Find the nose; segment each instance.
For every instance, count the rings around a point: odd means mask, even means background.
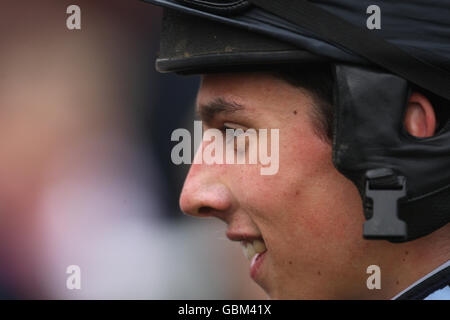
[[[189,215],[201,217],[214,216],[228,223],[232,212],[235,206],[232,194],[228,187],[220,181],[218,173],[216,169],[216,165],[198,164],[192,164],[184,184],[181,194],[179,203],[182,211]]]

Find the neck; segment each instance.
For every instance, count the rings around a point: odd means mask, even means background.
[[[438,267],[447,262],[450,258],[450,224],[429,235],[413,241],[402,244],[391,244],[399,247],[392,247],[392,254],[389,259],[391,263],[387,263],[394,272],[385,272],[384,282],[385,286],[383,293],[385,299],[390,299],[413,284],[415,282],[424,277]]]

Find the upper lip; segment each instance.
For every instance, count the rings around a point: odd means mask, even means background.
[[[238,241],[251,242],[255,240],[260,240],[264,241],[264,240],[261,235],[254,234],[238,233],[240,232],[227,231],[226,234],[227,238],[231,240],[232,241]]]

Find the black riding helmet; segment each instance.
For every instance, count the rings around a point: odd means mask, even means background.
[[[381,28],[370,30],[366,24],[368,18],[367,9],[374,1],[334,0],[307,1],[303,0],[143,0],[165,8],[159,57],[156,62],[157,71],[185,74],[216,72],[223,70],[237,70],[260,66],[323,63],[330,64],[334,77],[334,93],[333,162],[336,168],[357,186],[363,201],[366,221],[363,227],[363,236],[368,239],[385,239],[395,242],[408,241],[427,235],[450,222],[450,102],[450,4],[445,0],[427,0],[377,1],[381,19]],[[408,134],[403,125],[404,114],[412,89],[424,91],[440,111],[440,128],[432,138],[417,138]]]

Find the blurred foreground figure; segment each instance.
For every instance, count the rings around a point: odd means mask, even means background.
[[[147,21],[149,15],[158,22],[159,12],[140,2],[130,5],[130,1],[78,1],[83,17],[82,31],[68,31],[65,25],[66,9],[72,3],[68,1],[40,1],[35,3],[12,1],[1,4],[2,22],[9,28],[1,28],[0,76],[0,298],[113,299],[138,299],[241,298],[264,297],[258,288],[243,286],[240,278],[245,272],[235,272],[245,259],[237,260],[231,246],[218,237],[216,224],[210,222],[210,233],[198,232],[199,224],[182,220],[169,222],[166,203],[168,182],[156,160],[155,148],[144,141],[141,132],[150,128],[138,128],[136,119],[143,117],[135,105],[145,104],[145,109],[153,107],[135,92],[139,84],[151,92],[143,98],[158,96],[159,84],[149,77],[141,77],[148,72],[136,56],[153,51],[148,31],[155,24]],[[67,267],[77,265],[81,271],[81,286],[80,290],[67,288]],[[227,272],[217,272],[220,266],[227,266]],[[239,276],[230,282],[231,274]]]

